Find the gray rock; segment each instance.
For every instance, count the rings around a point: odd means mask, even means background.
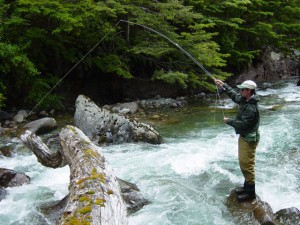
[[[40,207],[40,210],[45,216],[49,221],[52,224],[58,224],[63,212],[64,208],[66,207],[69,196],[70,195],[67,195],[61,200],[50,203],[45,204]]]
[[[32,132],[32,133],[39,134],[43,134],[51,131],[57,128],[57,124],[55,119],[47,117],[37,120],[33,121],[25,125],[23,128],[28,130]]]
[[[117,105],[117,107],[121,108],[122,110],[122,108],[127,109],[129,109],[129,112],[132,114],[136,113],[138,110],[138,104],[135,102],[129,102],[127,103],[122,103]]]
[[[23,115],[24,119],[25,118],[29,115],[28,114],[26,110],[20,110],[20,112],[19,110],[17,114],[19,114]]]
[[[293,207],[292,208],[282,209],[275,213],[276,219],[280,222],[285,225],[299,225],[300,223],[300,212],[297,208]]]
[[[30,183],[30,178],[26,175],[23,173],[19,173],[9,169],[1,168],[0,169],[0,187],[5,187],[3,188],[10,187],[21,186],[21,185]]]
[[[111,110],[111,106],[107,105],[105,105],[101,108],[108,110]]]
[[[19,123],[23,122],[24,118],[23,114],[18,114],[14,116],[13,119],[15,122]]]
[[[138,122],[123,115],[116,114],[104,109],[99,108],[95,103],[85,96],[81,95],[76,99],[76,108],[74,121],[75,125],[83,131],[90,139],[99,143],[106,142],[118,143],[127,142],[137,142],[139,141],[157,144],[161,143],[161,137],[158,132],[154,130],[154,128],[146,124]]]
[[[235,221],[239,224],[250,224],[257,225],[255,224],[268,225],[273,225],[278,224],[274,215],[272,209],[269,204],[260,200],[259,196],[256,196],[256,200],[240,202],[237,199],[237,194],[232,190],[227,200],[227,206],[230,212],[233,216]]]
[[[118,112],[122,114],[126,114],[130,113],[130,109],[126,108],[121,108],[121,110],[120,108]]]
[[[139,210],[145,205],[150,204],[150,200],[149,202],[140,192],[136,184],[131,183],[127,181],[121,180],[123,179],[118,178],[118,180],[121,190],[122,196],[126,204],[127,210],[129,214],[131,214]]]

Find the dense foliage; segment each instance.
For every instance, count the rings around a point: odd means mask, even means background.
[[[0,0],[0,108],[4,104],[6,99],[16,103],[25,102],[32,105],[36,104],[76,63],[92,49],[91,53],[80,63],[78,70],[73,72],[70,76],[88,71],[94,71],[93,76],[100,73],[108,76],[113,74],[128,79],[141,76],[145,78],[159,80],[186,88],[204,86],[212,90],[213,86],[209,77],[185,54],[176,47],[176,42],[186,50],[216,77],[225,78],[231,74],[225,71],[235,72],[243,69],[257,56],[264,47],[268,46],[290,55],[294,49],[299,49],[300,25],[299,21],[300,9],[298,0],[280,0],[276,1],[248,0],[223,0],[219,1],[187,0],[165,0],[159,1],[137,0],[105,0],[101,1],[83,0],[72,0],[68,1],[58,0]],[[60,107],[60,96],[51,92],[43,102],[43,106]],[[151,31],[140,25],[145,25],[170,38],[174,43]],[[128,24],[119,20],[128,20],[139,25]]]

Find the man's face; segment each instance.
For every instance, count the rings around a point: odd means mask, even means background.
[[[249,98],[251,95],[251,90],[249,89],[240,89],[241,96],[247,98]]]

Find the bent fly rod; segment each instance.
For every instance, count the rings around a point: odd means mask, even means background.
[[[210,77],[214,80],[216,80],[215,79],[211,73],[188,52],[183,48],[171,39],[165,35],[159,32],[158,31],[144,25],[140,24],[125,20],[121,20],[117,23],[122,22],[124,22],[130,24],[142,27],[161,36],[168,40],[170,42],[174,45],[184,53],[197,65]]]

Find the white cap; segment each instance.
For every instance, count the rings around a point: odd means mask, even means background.
[[[256,83],[250,80],[248,80],[244,81],[241,85],[237,85],[238,88],[241,89],[254,89],[254,91],[257,87]]]

